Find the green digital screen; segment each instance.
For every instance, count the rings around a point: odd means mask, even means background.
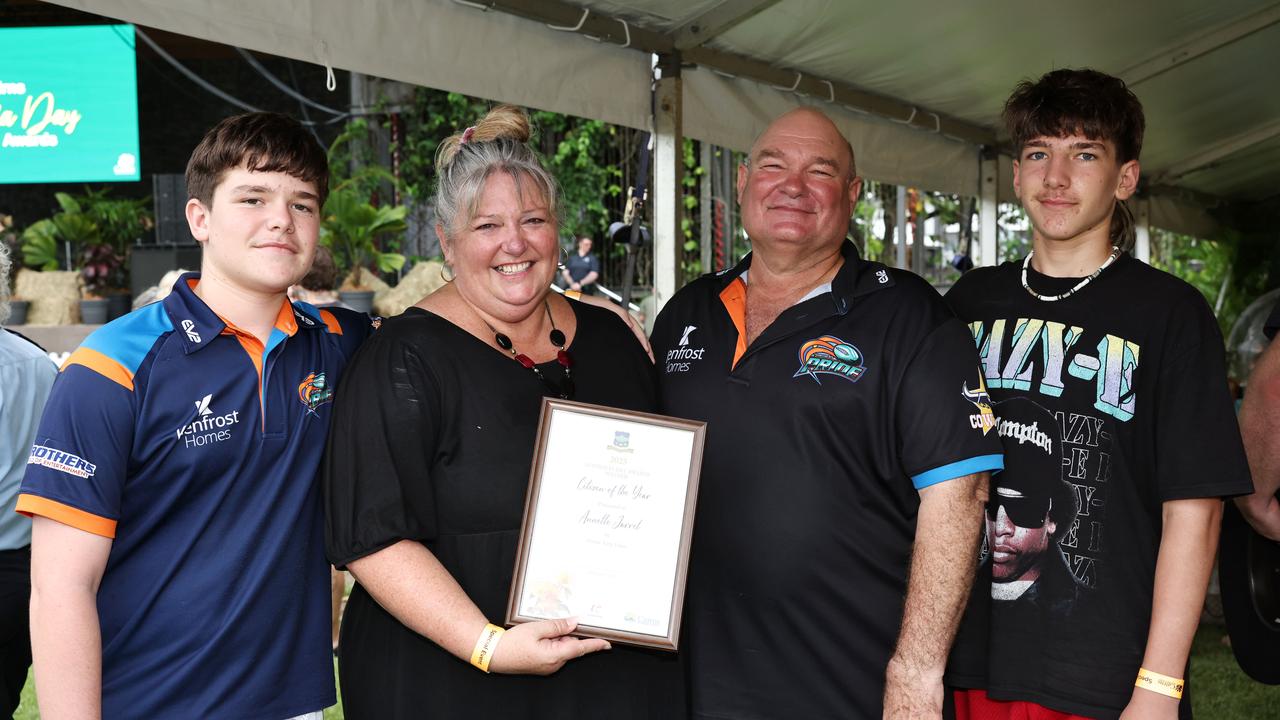
[[[93,26],[0,28],[0,183],[135,181],[140,179],[135,33],[132,25],[97,25]]]

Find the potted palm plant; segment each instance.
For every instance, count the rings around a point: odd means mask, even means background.
[[[339,289],[340,301],[366,313],[372,309],[374,291],[366,281],[374,273],[389,273],[399,271],[405,264],[405,257],[398,252],[383,252],[388,242],[406,231],[407,207],[380,204],[376,200],[382,187],[399,187],[399,180],[386,169],[373,162],[367,151],[369,131],[367,121],[360,119],[350,122],[328,150],[331,188],[322,219],[320,241],[332,251],[335,263],[344,278]]]
[[[388,273],[397,271],[403,267],[406,258],[401,254],[381,251],[381,241],[388,237],[401,234],[406,230],[405,218],[407,210],[404,206],[376,207],[369,202],[358,188],[350,186],[333,190],[328,199],[321,229],[321,241],[333,252],[336,265],[345,272],[346,276],[339,289],[339,297],[342,302],[355,309],[368,312],[372,309],[374,291],[364,284],[365,270]]]

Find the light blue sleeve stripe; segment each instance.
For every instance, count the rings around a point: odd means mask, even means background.
[[[134,311],[111,322],[94,331],[83,341],[82,346],[96,351],[115,360],[131,373],[136,372],[161,335],[171,331],[173,327],[162,302],[156,302]]]
[[[997,472],[1004,469],[1003,454],[998,454],[978,456],[955,462],[930,470],[912,477],[913,486],[919,490],[934,484],[959,477],[985,471]]]

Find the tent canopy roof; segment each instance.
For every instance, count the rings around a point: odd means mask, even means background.
[[[637,127],[649,125],[650,52],[679,50],[684,62],[684,123],[687,136],[743,150],[771,118],[797,104],[815,104],[831,114],[855,145],[861,173],[873,179],[971,195],[977,193],[977,147],[1003,140],[998,113],[1015,83],[1058,67],[1090,67],[1124,77],[1143,102],[1148,123],[1141,164],[1155,223],[1187,232],[1211,232],[1216,221],[1203,211],[1219,204],[1274,203],[1280,188],[1280,92],[1272,73],[1280,64],[1280,3],[1252,0],[1076,1],[1054,4],[992,0],[980,6],[919,0],[874,4],[808,0],[380,0],[368,3],[328,0],[56,0],[61,4],[162,29],[364,73]],[[1008,198],[1008,172],[1002,172],[1003,194]]]

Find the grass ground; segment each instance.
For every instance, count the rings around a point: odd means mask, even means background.
[[[1253,681],[1240,670],[1229,648],[1223,641],[1225,630],[1220,624],[1201,624],[1196,636],[1192,649],[1194,672],[1193,710],[1197,720],[1280,720],[1280,686],[1267,686]],[[15,720],[38,720],[33,682],[29,677],[19,709],[14,716]],[[338,705],[325,710],[324,720],[344,720],[340,700]]]

